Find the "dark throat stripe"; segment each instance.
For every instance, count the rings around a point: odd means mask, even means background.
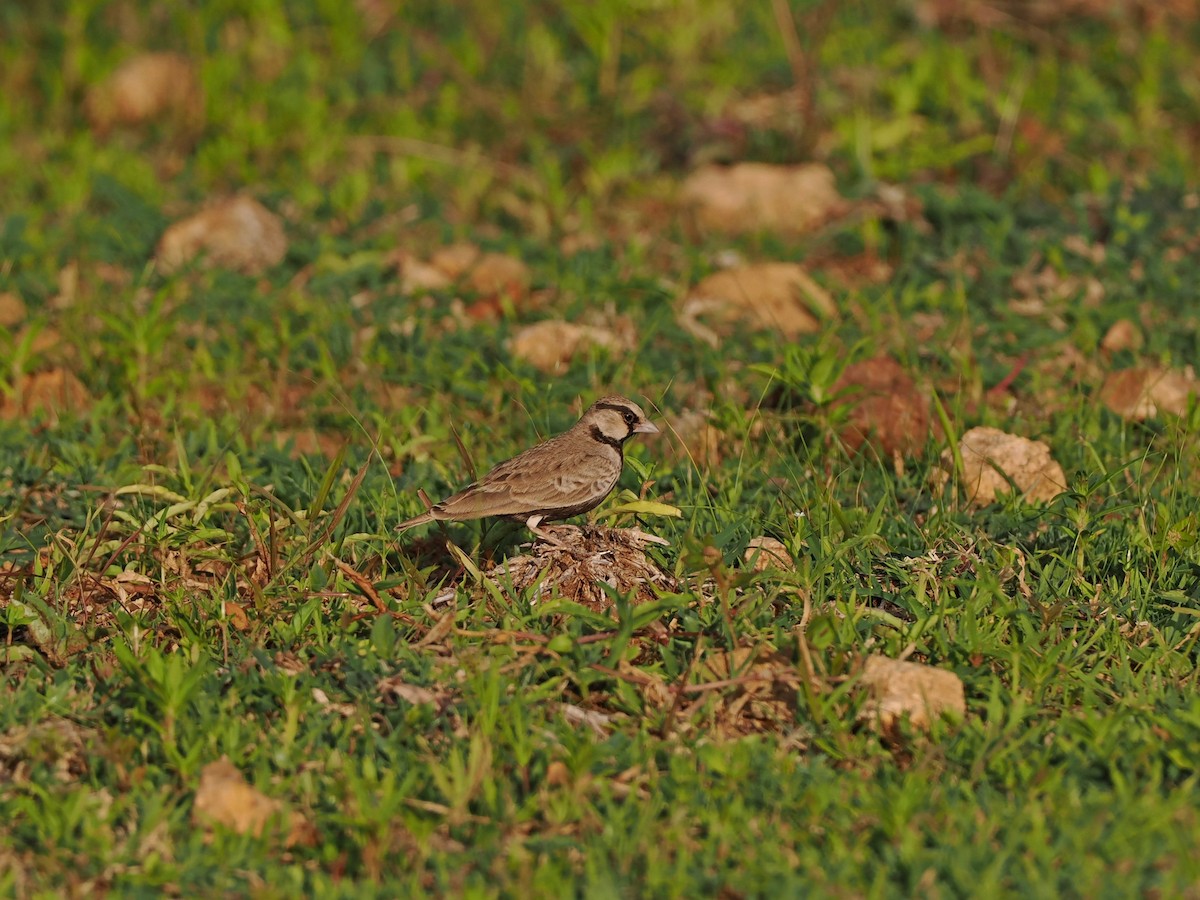
[[[622,447],[622,441],[604,434],[598,426],[592,425],[590,431],[592,438],[599,442],[613,447],[621,453]]]

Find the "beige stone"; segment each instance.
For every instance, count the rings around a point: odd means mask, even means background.
[[[1000,495],[1011,491],[1009,480],[1016,484],[1027,502],[1045,502],[1066,490],[1066,477],[1060,465],[1052,458],[1047,444],[1004,432],[993,427],[976,427],[965,433],[958,442],[963,467],[962,478],[968,501],[977,506],[984,506],[992,502]],[[953,467],[953,456],[948,448],[941,456],[943,470],[939,479],[944,482]]]
[[[917,728],[928,730],[933,722],[942,717],[960,719],[966,712],[964,687],[960,678],[954,673],[947,670],[909,661],[894,660],[881,655],[872,655],[867,658],[860,683],[870,691],[872,701],[863,709],[862,718],[877,722],[885,730],[891,730],[905,717]]]
[[[748,162],[727,166],[705,166],[692,173],[682,186],[682,200],[692,209],[700,228],[720,233],[737,233],[771,231],[795,234],[810,231],[844,211],[846,203],[837,190],[834,175],[829,167],[819,163],[785,166]]]
[[[197,256],[202,254],[206,264],[256,274],[282,262],[287,250],[287,241],[281,219],[254,199],[244,195],[215,203],[195,214],[169,226],[159,241],[156,256],[160,267],[165,273],[176,270]]]
[[[544,372],[551,373],[564,371],[576,356],[593,348],[604,348],[614,352],[622,348],[621,341],[615,333],[603,327],[577,324],[559,320],[546,320],[522,327],[510,338],[508,346],[513,355],[528,362]]]
[[[686,329],[715,345],[721,334],[727,334],[739,323],[754,329],[775,331],[788,340],[819,331],[822,326],[820,317],[831,318],[837,313],[832,298],[800,265],[786,262],[767,262],[740,266],[717,272],[701,280],[685,297],[679,307],[680,322]]]

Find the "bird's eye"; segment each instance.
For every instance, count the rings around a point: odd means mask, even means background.
[[[633,425],[636,420],[636,416],[632,411],[626,410],[623,415],[623,419],[627,425]]]

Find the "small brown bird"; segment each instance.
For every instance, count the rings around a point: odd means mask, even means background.
[[[634,434],[659,432],[637,404],[621,396],[606,396],[594,402],[572,428],[501,463],[476,482],[431,507],[429,511],[399,524],[397,532],[433,521],[462,521],[495,516],[523,521],[532,532],[544,536],[537,526],[543,521],[557,521],[584,513],[598,506],[615,487],[623,467],[623,443]]]

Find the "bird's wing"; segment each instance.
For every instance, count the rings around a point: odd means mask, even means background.
[[[505,484],[490,484],[482,481],[470,485],[434,506],[433,515],[439,519],[462,520],[495,516],[513,515],[521,510],[514,506],[511,490]]]
[[[574,507],[594,500],[598,502],[610,491],[620,473],[621,459],[618,453],[597,452],[590,443],[580,447],[568,442],[563,442],[549,452],[533,455],[511,470],[495,474],[509,485],[512,497],[524,511]]]
[[[542,444],[498,465],[479,481],[435,506],[439,518],[476,518],[488,516],[520,515],[547,509],[566,508],[601,499],[608,493],[620,472],[620,457],[613,454],[572,451],[569,444],[556,439]]]

